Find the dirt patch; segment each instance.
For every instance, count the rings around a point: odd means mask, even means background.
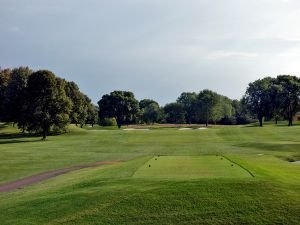
[[[51,178],[74,171],[86,168],[96,167],[98,166],[114,164],[119,162],[121,161],[108,161],[106,162],[98,162],[91,164],[87,164],[75,166],[72,167],[59,169],[35,175],[21,179],[5,184],[0,185],[0,192],[7,192],[16,189],[31,185]]]

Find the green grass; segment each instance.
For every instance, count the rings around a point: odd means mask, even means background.
[[[136,171],[133,177],[138,178],[161,179],[161,178],[168,179],[193,179],[202,178],[231,177],[237,178],[242,177],[251,177],[251,175],[245,170],[236,164],[229,161],[222,156],[159,156],[155,156],[148,161]]]
[[[297,158],[300,152],[300,126],[288,127],[284,123],[277,126],[269,124],[262,128],[251,126],[218,126],[205,130],[180,131],[176,128],[166,128],[147,131],[126,131],[115,129],[99,132],[100,127],[82,129],[72,126],[69,133],[59,136],[50,136],[46,142],[40,141],[40,137],[21,136],[14,128],[1,126],[0,131],[0,184],[41,172],[80,164],[111,160],[123,160],[122,163],[101,167],[85,169],[60,176],[22,189],[0,194],[0,225],[49,224],[203,224],[209,225],[230,224],[256,224],[260,225],[289,224],[294,225],[300,223],[300,165],[288,162],[289,157]],[[253,178],[247,171],[252,172]],[[155,161],[157,155],[161,156]],[[222,161],[220,155],[224,156]]]

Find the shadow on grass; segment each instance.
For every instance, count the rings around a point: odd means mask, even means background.
[[[31,138],[37,138],[41,136],[39,135],[24,133],[25,134],[19,133],[1,133],[0,136],[0,145],[3,144],[10,144],[19,143],[32,142],[36,142],[41,140],[39,139],[28,139]]]
[[[289,144],[285,143],[284,144],[276,143],[256,143],[252,142],[254,143],[246,143],[235,145],[233,146],[237,147],[248,148],[252,148],[267,151],[287,151],[298,152],[300,148],[300,143],[293,143]]]
[[[15,140],[0,140],[0,145],[3,144],[11,144],[22,143],[37,142],[42,141],[41,139],[31,140],[17,140],[13,139]]]

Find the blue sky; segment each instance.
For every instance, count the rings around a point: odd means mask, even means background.
[[[27,65],[35,69],[48,69],[65,79],[75,81],[86,94],[96,103],[104,94],[114,90],[132,90],[138,99],[151,98],[162,104],[176,100],[180,93],[186,91],[198,91],[208,88],[233,98],[240,98],[244,93],[248,83],[261,77],[282,74],[300,75],[300,0],[188,0],[184,1],[172,0],[114,0],[110,1],[94,0],[0,0],[0,64],[2,68]]]

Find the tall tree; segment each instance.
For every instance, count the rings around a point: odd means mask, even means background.
[[[300,80],[297,76],[282,75],[277,77],[277,81],[282,87],[281,95],[282,101],[282,106],[284,116],[288,119],[288,126],[292,126],[293,124],[293,118],[295,115],[300,109],[299,100],[300,102]]]
[[[263,118],[271,114],[271,101],[269,93],[270,93],[270,83],[272,79],[273,78],[267,77],[266,78],[260,79],[253,82],[249,84],[243,101],[247,104],[248,108],[252,113],[256,115],[256,116],[259,121],[259,124],[262,128],[263,124]]]
[[[12,74],[10,69],[1,69],[0,67],[0,118],[1,120],[5,119],[5,114],[4,110],[5,108],[3,102],[4,104],[5,94],[6,90],[10,79],[11,79],[11,74]]]
[[[161,110],[157,103],[152,103],[148,105],[141,111],[143,112],[142,117],[144,122],[148,124],[153,123],[151,124],[158,122],[161,117]]]
[[[5,115],[5,120],[10,122],[17,123],[18,123],[19,128],[22,128],[23,133],[24,132],[25,126],[24,121],[25,123],[25,110],[26,92],[27,82],[29,77],[32,73],[32,70],[27,67],[20,67],[12,70],[11,77],[11,78],[8,83],[7,88],[5,92],[4,109]]]
[[[270,104],[271,108],[270,109],[271,113],[270,113],[273,118],[274,118],[275,122],[275,124],[277,124],[279,119],[282,115],[284,110],[283,111],[284,106],[283,97],[283,87],[280,83],[278,79],[273,78],[273,79],[270,80],[270,87],[269,92]]]
[[[112,117],[116,119],[118,127],[121,128],[122,125],[124,121],[128,121],[137,114],[139,107],[139,103],[135,98],[133,93],[128,91],[114,91],[109,94],[103,95],[100,101],[99,102],[98,101],[100,118],[112,118]]]
[[[174,102],[176,103],[170,103],[166,105],[165,104],[164,111],[166,115],[166,121],[169,123],[176,123],[178,124],[185,123],[185,113],[184,106],[180,103]]]
[[[195,116],[196,112],[196,108],[197,94],[194,92],[184,92],[178,97],[177,102],[182,104],[186,113],[185,112],[186,118],[186,123],[187,123],[191,124],[193,119]]]
[[[80,91],[78,85],[74,82],[67,82],[65,88],[66,93],[69,98],[71,99],[72,103],[72,108],[70,116],[70,121],[71,123],[75,123],[77,126],[78,124],[82,127],[84,125],[87,118],[88,111],[87,113],[88,108],[86,96],[82,93]]]
[[[30,76],[28,80],[27,91],[27,106],[26,113],[27,115],[26,122],[28,125],[27,129],[30,131],[41,131],[43,139],[44,141],[51,127],[56,127],[60,129],[65,128],[69,121],[69,114],[71,110],[71,103],[70,99],[66,96],[65,89],[65,82],[61,79],[57,78],[52,72],[45,70],[41,70],[36,72],[35,72]]]
[[[142,109],[143,109],[152,104],[154,104],[158,106],[159,108],[159,104],[155,101],[151,99],[144,99],[140,101],[139,104],[139,108]]]
[[[216,118],[219,118],[219,112],[217,108],[216,108],[218,105],[220,101],[220,96],[216,93],[210,90],[205,89],[198,94],[197,103],[197,113],[199,117],[203,122],[204,120],[207,127],[210,120],[215,122]]]

